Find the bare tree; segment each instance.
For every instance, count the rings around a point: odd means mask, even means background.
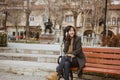
[[[10,8],[14,9],[12,8],[16,9],[15,8],[17,9],[21,7],[22,6],[23,6],[25,0],[6,0],[7,6],[10,10]]]
[[[8,7],[7,8],[8,10],[13,11],[13,14],[15,14],[13,18],[16,18],[17,16],[20,16],[20,15],[22,12],[25,11],[25,14],[26,14],[26,27],[25,27],[25,31],[26,31],[26,42],[28,38],[28,31],[29,31],[29,17],[31,12],[31,9],[30,9],[30,0],[6,0],[7,5],[8,4]],[[18,25],[18,22],[20,22],[18,20],[16,22],[14,22],[15,25]],[[26,1],[26,5],[24,5],[24,2]],[[21,17],[18,17],[17,19]],[[19,19],[20,20],[20,19]],[[17,29],[17,28],[16,29]],[[17,30],[16,30],[17,31]]]
[[[105,6],[104,8],[105,4],[105,0],[92,0],[92,19],[91,23],[93,30],[95,26],[96,28],[97,26],[97,31],[98,33],[99,24],[100,26],[103,22],[104,23],[105,20],[104,19],[105,15],[104,14],[105,9],[104,11]]]
[[[16,34],[15,34],[17,41],[18,39],[18,29],[20,28],[18,28],[20,21],[21,23],[21,18],[22,14],[19,14],[22,12],[19,10],[15,11],[17,10],[11,10],[13,11],[9,11],[8,21],[13,24],[13,25],[16,29]]]
[[[77,19],[78,15],[82,12],[83,5],[83,1],[85,0],[66,0],[65,2],[66,4],[66,8],[67,6],[69,10],[73,13],[74,21],[74,26],[77,27]]]
[[[61,29],[64,16],[64,13],[62,1],[56,0],[48,0],[48,6],[47,4],[48,14],[49,12],[48,16],[50,16],[47,18],[52,18],[54,20],[54,27],[58,24],[60,29]],[[54,17],[52,17],[52,16],[53,16]]]
[[[14,35],[18,36],[18,25],[21,21],[21,17],[22,9],[24,3],[23,0],[22,1],[20,0],[6,0],[7,6],[7,7],[5,11],[7,11],[8,15],[8,20],[11,24],[12,22],[13,27],[14,25],[16,29],[16,34]],[[6,20],[7,20],[7,19],[6,18]],[[18,40],[18,37],[17,38]]]
[[[64,17],[64,9],[62,3],[63,2],[57,1],[59,2],[55,2],[54,5],[52,12],[54,16],[56,24],[58,24],[60,29],[61,29]]]
[[[8,14],[6,10],[5,9],[7,5],[5,2],[5,0],[1,0],[0,3],[0,22],[1,26],[0,24],[0,30],[3,30],[4,29],[6,33],[7,29],[6,24]]]
[[[26,43],[29,37],[28,33],[29,35],[29,17],[31,12],[29,3],[31,2],[28,0],[27,1],[27,3],[25,11],[26,15],[26,25],[25,30],[26,36],[25,34],[26,41]]]

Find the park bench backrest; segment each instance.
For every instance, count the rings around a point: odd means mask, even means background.
[[[103,69],[116,70],[116,71],[110,73],[113,73],[120,74],[120,48],[83,48],[84,53],[86,56],[86,62],[87,60],[86,67],[100,68]]]

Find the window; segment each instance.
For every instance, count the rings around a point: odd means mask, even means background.
[[[118,18],[117,19],[117,25],[120,25],[120,17]]]
[[[13,32],[13,36],[15,36],[15,32]]]
[[[19,31],[17,35],[19,36]]]
[[[89,3],[89,0],[85,0],[85,3]]]
[[[34,16],[30,16],[30,21],[34,21]]]
[[[66,15],[65,22],[69,22],[67,23],[71,22],[75,22],[74,21],[73,15]]]
[[[23,36],[24,32],[22,31],[20,31],[20,36]]]
[[[47,16],[43,15],[43,22],[47,22],[48,20]]]
[[[111,23],[111,19],[109,17],[107,20],[107,25],[110,25]]]
[[[116,18],[114,16],[112,19],[112,25],[115,25],[116,23]]]

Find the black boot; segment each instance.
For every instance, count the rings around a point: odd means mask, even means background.
[[[82,70],[78,70],[78,77],[81,78],[83,73],[83,71]]]

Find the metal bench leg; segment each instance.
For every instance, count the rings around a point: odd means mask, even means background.
[[[61,80],[59,79],[64,78],[64,74],[63,72],[60,76],[59,74],[57,80]]]
[[[70,74],[71,80],[73,80],[73,75],[72,70],[70,70]]]

